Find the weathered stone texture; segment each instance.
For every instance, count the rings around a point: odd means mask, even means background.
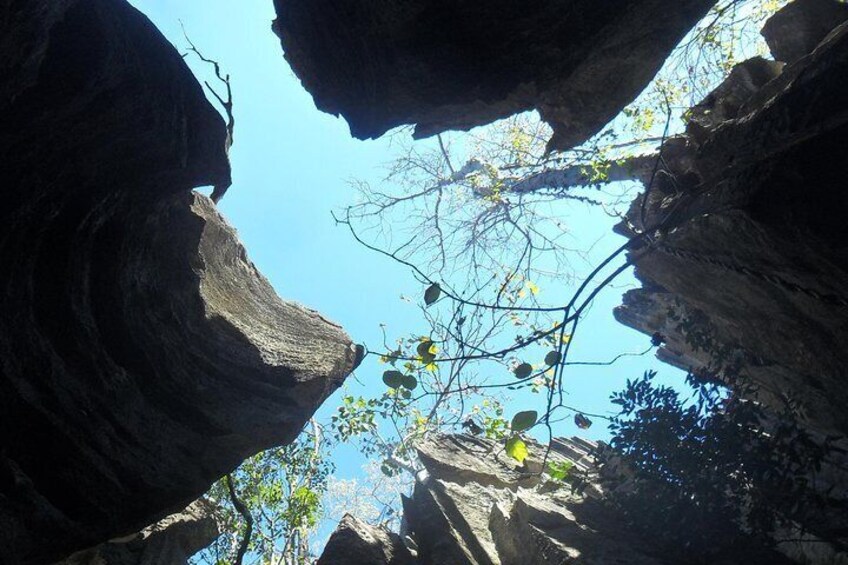
[[[452,1],[338,0],[275,0],[278,18],[274,24],[290,64],[321,110],[345,117],[355,138],[376,138],[395,126],[414,124],[417,138],[448,130],[467,129],[536,108],[555,131],[549,146],[560,149],[577,145],[599,131],[646,87],[675,45],[714,2],[710,0],[640,0],[627,3],[613,0]]]
[[[248,259],[235,234],[206,197],[190,193],[193,187],[228,183],[230,171],[225,152],[225,126],[178,53],[143,15],[122,0],[0,0],[0,266],[0,563],[44,563],[141,528],[196,499],[214,481],[252,453],[293,439],[318,405],[341,381],[354,361],[349,339],[341,329],[308,309],[281,300]]]
[[[792,63],[812,52],[821,41],[837,26],[848,19],[848,4],[833,0],[794,0],[765,23],[762,33],[774,58],[785,63]]]
[[[369,525],[346,513],[335,531],[330,538],[323,553],[317,563],[319,565],[337,565],[343,563],[354,563],[374,565],[411,565],[415,562],[412,553],[403,543],[398,535],[383,528]]]
[[[503,565],[530,565],[555,563],[659,565],[664,562],[650,542],[633,535],[603,500],[604,493],[592,453],[597,444],[576,438],[554,440],[548,462],[572,461],[576,474],[589,477],[584,494],[575,494],[569,486],[553,482],[540,473],[545,447],[531,442],[531,456],[522,466],[504,454],[502,443],[467,435],[438,436],[419,446],[419,455],[425,471],[419,473],[412,496],[404,499],[404,533],[416,550],[415,563],[426,565],[494,564]],[[331,538],[324,555],[334,555],[336,565],[366,565],[385,562],[344,559],[340,539]]]
[[[643,205],[640,196],[619,231],[629,236],[645,228],[661,227],[648,251],[644,245],[632,253],[643,288],[628,292],[616,314],[619,321],[648,333],[661,332],[667,339],[659,357],[685,369],[717,364],[738,366],[760,386],[760,399],[781,409],[787,397],[800,402],[811,427],[822,433],[848,433],[848,386],[848,221],[848,191],[844,190],[848,169],[844,151],[848,137],[848,24],[831,17],[832,30],[813,52],[786,65],[772,80],[767,79],[779,67],[762,60],[745,61],[697,110],[686,135],[668,141],[663,149],[664,164]],[[802,1],[788,6],[774,18],[787,24],[788,13],[804,22],[797,10],[819,7],[823,3]],[[791,33],[793,28],[772,26],[772,32]],[[771,44],[786,39],[774,35]],[[698,336],[710,336],[708,345]]]
[[[111,540],[94,548],[79,552],[55,565],[186,565],[190,557],[213,542],[220,533],[215,506],[207,500],[199,499],[183,510],[167,517],[135,534]]]

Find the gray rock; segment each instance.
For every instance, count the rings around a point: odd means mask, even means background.
[[[499,504],[492,514],[490,528],[496,541],[503,565],[539,565],[551,563],[578,563],[582,565],[608,565],[613,564],[660,565],[663,561],[642,553],[649,544],[633,535],[614,513],[597,501],[569,495],[557,497],[540,495],[532,492],[519,491],[513,499]]]
[[[459,0],[454,2],[375,0],[352,2],[341,0],[274,0],[278,18],[273,27],[280,37],[288,61],[321,110],[345,117],[355,138],[376,138],[395,126],[415,124],[415,137],[424,137],[448,130],[465,130],[535,108],[555,131],[549,147],[562,149],[577,145],[599,131],[645,88],[676,44],[713,4],[714,0],[639,0],[627,3],[614,0],[535,0],[531,2]]]
[[[764,26],[762,33],[774,58],[779,61],[791,63],[812,52],[819,43],[837,26],[848,19],[848,5],[838,0],[793,0],[768,20]]]
[[[735,66],[723,82],[700,103],[691,108],[687,130],[688,135],[697,142],[702,142],[711,131],[724,122],[737,117],[744,104],[765,85],[780,75],[784,64],[779,62],[766,60],[760,57],[755,57]]]
[[[785,67],[782,74],[758,88],[740,107],[734,91],[722,85],[711,98],[711,105],[731,104],[736,110],[711,123],[700,118],[683,137],[668,141],[663,167],[643,207],[641,196],[633,205],[621,233],[632,235],[643,226],[663,224],[661,240],[649,254],[638,248],[630,254],[644,288],[628,292],[615,314],[619,320],[648,334],[661,333],[667,342],[658,352],[661,358],[685,369],[711,365],[719,354],[724,364],[741,365],[761,388],[759,399],[779,409],[787,396],[800,402],[810,426],[822,433],[848,433],[846,371],[848,364],[848,264],[847,197],[843,187],[848,168],[842,149],[848,137],[848,22],[837,27],[814,52]],[[699,336],[709,336],[710,343],[699,343]]]
[[[133,533],[195,500],[217,479],[255,452],[292,440],[319,404],[340,384],[355,358],[347,334],[315,312],[279,299],[209,200],[190,191],[193,187],[228,184],[230,171],[225,151],[226,127],[179,54],[143,15],[122,0],[0,0],[0,186],[3,193],[0,225],[0,562],[46,563],[121,535]]]
[[[415,562],[413,556],[403,543],[400,536],[385,529],[369,525],[346,513],[327,543],[317,565],[365,564],[382,565],[411,565]]]
[[[546,448],[534,442],[528,444],[532,461],[520,472],[516,463],[503,457],[501,442],[463,435],[433,437],[418,448],[425,470],[419,474],[411,497],[403,499],[405,527],[417,546],[416,563],[423,565],[528,565],[554,563],[662,565],[663,561],[653,556],[651,541],[633,536],[614,510],[602,500],[604,488],[612,479],[603,480],[592,453],[600,446],[579,438],[557,439],[548,455],[548,462],[573,462],[574,476],[583,478],[590,485],[582,495],[566,484],[553,482],[540,472]],[[332,551],[335,559],[325,561],[339,565],[365,565],[385,562],[345,559],[334,544]]]
[[[637,245],[630,254],[643,288],[628,291],[614,314],[619,321],[650,335],[661,333],[665,342],[656,355],[662,360],[688,371],[708,368],[711,376],[780,413],[792,401],[813,441],[844,438],[809,484],[831,500],[805,535],[844,540],[848,525],[843,510],[848,501],[848,474],[845,470],[845,436],[848,431],[846,372],[848,360],[848,195],[844,189],[848,171],[844,150],[848,137],[848,21],[842,15],[847,6],[826,2],[796,0],[766,25],[765,32],[776,55],[790,62],[768,81],[769,71],[755,81],[751,69],[777,70],[762,60],[745,61],[700,107],[685,134],[665,144],[663,166],[648,194],[636,200],[619,232],[629,237],[646,227],[659,226],[653,246]],[[781,544],[781,551],[804,563],[835,563],[845,559],[845,552],[819,540],[808,538],[804,542]],[[803,539],[803,535],[786,534],[786,539]],[[754,392],[738,385],[754,384]]]
[[[190,557],[213,542],[220,534],[215,505],[206,500],[199,499],[180,512],[173,514],[133,535],[107,542],[92,549],[79,552],[55,565],[186,565]]]

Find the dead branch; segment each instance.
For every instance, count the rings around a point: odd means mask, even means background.
[[[190,39],[182,21],[180,21],[183,34],[189,46],[189,51],[195,54],[202,62],[212,65],[217,79],[223,86],[226,94],[223,96],[205,80],[204,84],[206,88],[218,102],[223,109],[226,119],[226,135],[224,151],[227,156],[233,143],[235,122],[233,110],[233,102],[231,82],[229,73],[224,74],[218,61],[205,57]],[[224,185],[214,185],[211,199],[217,204],[224,195],[232,183]]]

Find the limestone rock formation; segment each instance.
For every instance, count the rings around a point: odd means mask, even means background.
[[[112,540],[91,549],[79,552],[55,565],[186,565],[190,557],[213,542],[220,533],[215,506],[207,500],[199,499],[180,512],[170,515],[135,534]]]
[[[775,59],[787,63],[792,63],[812,52],[819,43],[837,26],[848,19],[848,4],[832,0],[794,0],[766,22],[762,32]]]
[[[329,540],[323,553],[318,561],[318,565],[336,565],[344,563],[351,563],[379,565],[411,565],[415,562],[412,554],[401,540],[399,535],[380,527],[371,526],[353,516],[346,514]]]
[[[250,261],[235,234],[206,197],[191,193],[193,187],[229,183],[229,165],[224,151],[226,128],[178,53],[144,16],[123,0],[0,0],[0,227],[0,562],[46,563],[121,535],[130,534],[195,500],[214,481],[254,452],[292,440],[322,400],[340,384],[355,358],[345,332],[313,311],[281,300]]]
[[[346,516],[328,542],[319,563],[338,565],[416,564],[421,565],[532,565],[574,563],[585,565],[635,564],[640,565],[678,565],[687,550],[668,546],[667,538],[651,524],[636,524],[621,509],[622,498],[642,488],[651,488],[626,461],[604,444],[576,438],[554,438],[547,453],[546,446],[528,441],[530,455],[522,465],[505,455],[503,443],[464,434],[432,437],[416,448],[424,469],[417,474],[412,496],[403,499],[404,512],[400,536]],[[828,565],[845,564],[845,553],[805,532],[787,527],[779,537],[778,551],[766,548],[752,550],[744,558],[744,563]],[[547,464],[572,464],[565,481],[553,479],[543,465],[547,454]],[[715,565],[736,565],[742,562],[737,554],[711,555]]]
[[[800,0],[779,12],[767,26],[767,38],[776,55],[787,54],[786,66],[761,60],[744,62],[696,111],[686,134],[668,141],[663,148],[663,166],[644,198],[637,199],[620,231],[630,237],[647,228],[650,241],[630,253],[643,288],[629,291],[615,314],[621,322],[650,334],[661,333],[667,342],[658,352],[660,358],[685,369],[718,368],[719,378],[731,379],[727,367],[740,368],[760,387],[759,398],[778,409],[789,399],[800,402],[809,426],[821,434],[848,434],[848,386],[848,221],[848,193],[844,189],[848,171],[844,150],[848,137],[848,24],[843,3]],[[803,57],[796,53],[799,38],[814,36],[823,40]],[[831,30],[820,28],[829,21]],[[802,27],[797,34],[792,22]]]
[[[540,473],[545,452],[545,447],[532,443],[530,457],[523,466],[506,456],[501,443],[468,435],[435,437],[417,448],[425,470],[418,474],[412,497],[404,500],[404,535],[417,550],[413,563],[424,565],[494,564],[525,565],[556,563],[658,565],[665,562],[650,541],[635,536],[603,500],[604,493],[592,453],[597,444],[577,438],[554,440],[548,462],[572,462],[577,491]],[[322,562],[338,565],[367,565],[390,562],[383,560],[357,560],[344,552],[347,537],[338,533],[351,526],[343,522],[326,547]],[[627,488],[623,482],[616,488]]]
[[[418,0],[401,2],[393,0],[274,0],[278,16],[274,28],[280,37],[288,61],[321,110],[345,117],[355,138],[376,138],[395,126],[414,124],[417,138],[448,130],[467,129],[535,108],[555,131],[549,147],[562,149],[577,145],[599,131],[646,87],[675,45],[707,11],[715,0],[639,0],[627,3],[613,0],[451,1]]]

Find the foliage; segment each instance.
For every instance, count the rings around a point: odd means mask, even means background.
[[[297,565],[311,562],[316,557],[311,550],[311,538],[315,532],[322,510],[321,499],[327,487],[328,478],[334,469],[327,456],[320,429],[314,422],[310,430],[305,431],[290,445],[266,451],[246,460],[231,476],[237,497],[246,507],[252,516],[253,528],[247,547],[247,563],[260,563],[274,565]],[[215,484],[207,495],[221,507],[220,519],[224,526],[222,535],[196,558],[196,562],[222,564],[234,563],[238,548],[246,532],[246,522],[235,507],[224,480]]]
[[[715,383],[702,383],[691,375],[687,380],[694,394],[684,399],[675,389],[654,383],[656,373],[648,372],[641,378],[628,382],[625,391],[613,394],[611,401],[620,407],[620,413],[610,424],[613,449],[626,455],[628,463],[636,470],[639,486],[629,494],[620,496],[618,501],[623,511],[638,526],[664,539],[670,548],[684,552],[678,558],[690,563],[713,563],[722,555],[762,554],[776,542],[773,533],[794,523],[813,529],[824,499],[810,485],[829,451],[828,442],[816,441],[799,425],[795,413],[769,414],[755,401],[741,399]]]
[[[529,454],[526,443],[517,435],[513,435],[506,443],[505,448],[507,455],[522,464]]]
[[[343,479],[333,475],[328,478],[327,489],[324,501],[324,511],[323,522],[329,527],[334,528],[345,514],[349,513],[370,524],[385,526],[395,531],[399,530],[401,513],[400,496],[410,494],[413,477],[407,473],[398,473],[388,476],[381,470],[379,461],[371,460],[363,466],[361,478]]]

